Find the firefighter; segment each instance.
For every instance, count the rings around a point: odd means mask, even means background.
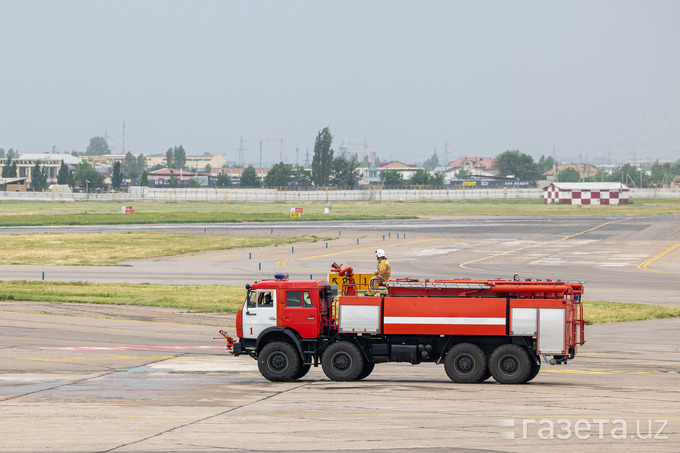
[[[376,290],[386,281],[390,279],[391,273],[391,267],[385,255],[385,251],[381,249],[377,249],[375,252],[378,263],[377,269],[374,273],[374,277],[372,277],[369,283],[369,287],[367,293],[370,297],[376,294]]]

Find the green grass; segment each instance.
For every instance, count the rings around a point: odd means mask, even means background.
[[[228,237],[204,235],[189,235],[129,232],[125,233],[80,233],[22,234],[0,235],[0,250],[6,250],[0,256],[0,264],[95,265],[115,265],[120,261],[195,253],[212,250],[225,250],[234,248],[257,247],[286,244],[304,241],[317,241],[316,236],[283,238],[239,237]]]
[[[591,324],[599,324],[616,323],[657,319],[675,318],[680,317],[680,307],[626,303],[607,302],[599,301],[584,301],[584,319]]]
[[[265,222],[312,220],[356,220],[398,218],[409,218],[434,215],[447,216],[620,216],[680,214],[680,199],[640,199],[632,199],[631,204],[615,206],[574,206],[555,204],[545,205],[541,199],[521,200],[466,200],[382,202],[360,201],[334,201],[330,215],[324,215],[325,202],[276,203],[194,202],[137,202],[131,203],[136,212],[133,216],[120,213],[124,202],[100,201],[0,201],[0,226],[93,225],[116,224],[201,223]],[[300,219],[290,219],[290,207],[302,207],[305,211]]]
[[[0,281],[0,300],[16,301],[16,307],[20,310],[21,301],[123,305],[180,308],[204,312],[235,312],[242,304],[245,297],[245,290],[243,286],[212,285],[162,285],[140,284],[107,284],[74,282]]]
[[[233,312],[242,306],[245,295],[244,286],[212,285],[162,285],[140,284],[110,284],[75,282],[7,281],[0,281],[0,300],[15,301],[18,310],[22,301],[126,305],[180,308],[204,312]],[[600,324],[672,318],[680,317],[680,307],[594,301],[584,301],[584,317],[591,324]]]

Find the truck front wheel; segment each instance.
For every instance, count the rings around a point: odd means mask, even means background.
[[[322,359],[322,367],[324,372],[328,378],[334,381],[349,381],[356,380],[364,369],[364,360],[360,350],[353,344],[346,341],[340,341],[329,346],[324,353]]]
[[[492,353],[489,361],[489,365],[493,378],[498,382],[504,384],[518,384],[526,382],[532,370],[531,360],[527,351],[518,345],[510,344],[506,344],[498,347]]]
[[[271,381],[288,381],[297,379],[300,371],[301,364],[299,356],[294,347],[290,344],[285,342],[275,341],[264,346],[258,355],[258,367],[263,377]]]
[[[487,370],[486,357],[484,353],[478,346],[468,343],[461,343],[451,348],[447,353],[444,360],[445,371],[451,380],[457,383],[474,383],[483,381]]]

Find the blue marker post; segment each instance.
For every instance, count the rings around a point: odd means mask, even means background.
[[[399,233],[397,233],[397,239],[399,239]]]
[[[310,276],[310,280],[313,280],[313,277],[311,273]]]
[[[388,233],[388,238],[391,238],[391,232]]]
[[[292,246],[291,249],[291,253],[294,253],[294,246]]]
[[[359,238],[357,238],[356,243],[359,244]]]
[[[385,240],[385,235],[382,236],[383,240],[384,242]]]
[[[207,231],[207,228],[204,228],[204,233],[208,232]]]
[[[261,263],[258,263],[258,270],[261,270]]]
[[[338,235],[341,236],[341,230],[339,230]]]
[[[326,241],[325,246],[325,248],[328,248],[328,244]]]
[[[253,253],[249,252],[249,260],[253,259],[252,258],[252,254]]]
[[[273,234],[273,229],[274,228],[270,229],[270,234]]]
[[[45,274],[43,270],[42,275],[42,279],[44,282],[45,276]]]

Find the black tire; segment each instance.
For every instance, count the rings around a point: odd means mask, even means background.
[[[361,380],[369,376],[372,372],[375,366],[375,363],[371,362],[366,362],[365,360],[364,365],[364,366],[361,372],[357,378],[355,379],[357,380]]]
[[[301,365],[297,374],[295,377],[295,379],[300,379],[304,377],[310,370],[311,368],[311,364],[306,364],[308,365]]]
[[[447,374],[451,380],[457,383],[474,383],[481,382],[484,378],[485,373],[488,371],[486,356],[482,350],[476,345],[468,343],[463,343],[453,346],[447,353],[444,360],[444,366]]]
[[[358,347],[351,343],[344,341],[331,344],[324,353],[322,359],[322,367],[324,372],[328,378],[334,381],[349,381],[356,380],[364,368],[364,359],[362,354]]]
[[[525,349],[519,346],[512,344],[505,344],[496,348],[491,355],[489,362],[489,368],[494,379],[501,384],[518,384],[526,382],[532,368],[530,356]]]
[[[276,341],[264,346],[258,355],[258,367],[263,377],[273,382],[284,381],[288,381],[296,379],[300,371],[301,365],[301,361],[298,353],[292,344],[284,342]]]
[[[534,379],[538,374],[540,370],[541,366],[540,361],[537,363],[535,358],[531,357],[531,370],[525,382],[528,382]]]
[[[488,380],[491,376],[491,371],[490,371],[487,366],[487,370],[482,377],[480,382],[482,382]]]

